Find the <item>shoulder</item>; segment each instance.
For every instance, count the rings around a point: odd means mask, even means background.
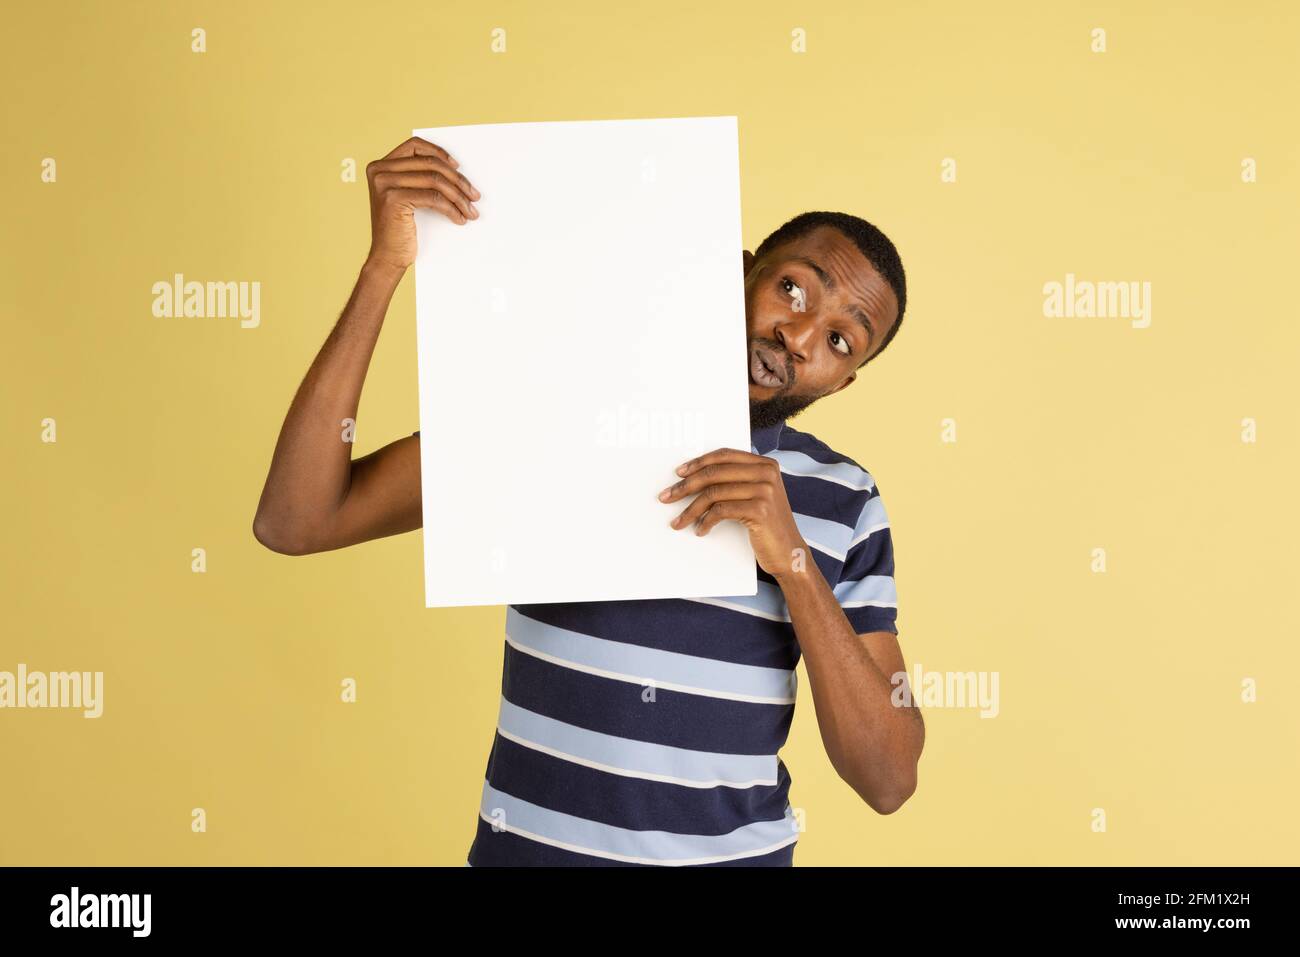
[[[778,461],[792,509],[808,541],[839,561],[856,565],[877,559],[863,553],[875,552],[888,545],[889,521],[875,478],[858,460],[831,447],[811,433],[793,429],[787,424],[779,437],[778,448],[769,454]]]
[[[880,496],[875,478],[861,463],[850,456],[834,449],[811,433],[793,429],[787,424],[780,435],[778,447],[772,454],[780,463],[783,474],[793,479],[811,479],[816,481],[820,489],[835,501],[837,511],[854,521],[868,501]]]
[[[864,488],[874,488],[876,482],[870,472],[855,459],[833,448],[811,433],[792,428],[787,424],[781,432],[777,451],[805,457],[809,466],[819,466],[815,471],[824,476],[837,478],[842,482],[849,483]]]

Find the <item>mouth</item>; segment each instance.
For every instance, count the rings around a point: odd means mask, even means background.
[[[784,364],[780,362],[772,351],[756,344],[751,347],[749,362],[749,370],[751,381],[760,386],[768,388],[783,388],[786,383],[786,372]]]

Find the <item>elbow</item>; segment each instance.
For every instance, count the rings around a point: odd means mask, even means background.
[[[901,808],[915,791],[914,786],[911,790],[904,789],[882,793],[870,798],[864,798],[870,807],[879,814],[884,815],[892,814]]]
[[[853,784],[854,789],[871,809],[881,815],[893,814],[907,802],[915,792],[917,787],[917,776],[915,766],[907,770],[900,772],[887,782],[872,785]]]
[[[255,539],[262,545],[271,551],[284,555],[297,556],[313,553],[316,549],[312,547],[308,538],[299,531],[284,527],[282,523],[276,522],[259,510],[254,519],[252,531]]]

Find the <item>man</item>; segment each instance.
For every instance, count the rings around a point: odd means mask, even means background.
[[[793,715],[796,664],[805,659],[822,740],[836,770],[877,813],[891,814],[913,794],[925,730],[918,709],[894,705],[892,677],[906,672],[897,637],[891,532],[873,479],[855,461],[785,423],[812,402],[845,389],[896,334],[906,303],[904,270],[893,244],[872,225],[846,214],[817,212],[796,217],[743,257],[750,384],[752,449],[702,451],[659,496],[680,512],[673,527],[705,535],[720,521],[739,521],[748,529],[760,576],[757,596],[520,605],[508,607],[501,705],[469,864],[539,865],[642,864],[790,865],[799,831],[788,803],[789,776],[778,756]],[[277,552],[301,556],[421,527],[419,432],[353,462],[339,423],[355,417],[366,371],[392,292],[417,253],[413,209],[433,209],[471,230],[479,194],[446,150],[414,137],[368,167],[372,245],[351,298],[299,388],[283,424],[254,523],[256,539]]]

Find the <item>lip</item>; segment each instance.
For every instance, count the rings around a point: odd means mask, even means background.
[[[758,345],[753,345],[750,352],[749,369],[751,381],[760,386],[768,388],[780,388],[786,385],[786,372],[785,367],[770,350]]]

